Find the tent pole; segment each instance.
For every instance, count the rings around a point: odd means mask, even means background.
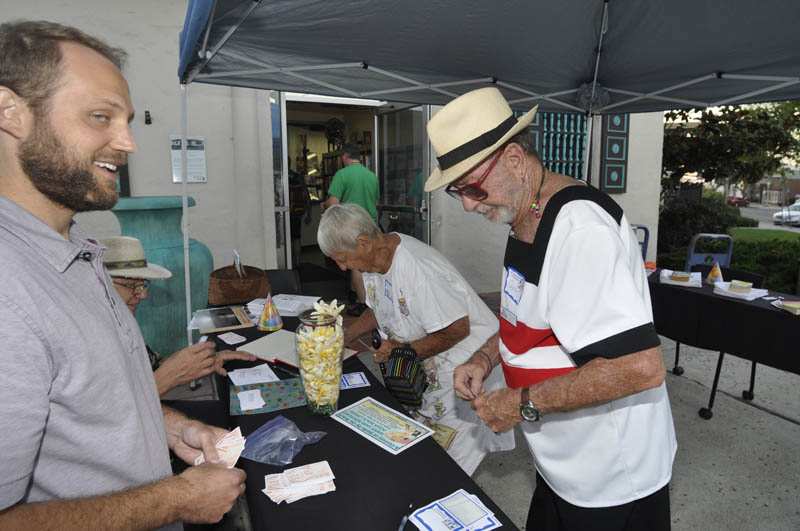
[[[736,96],[732,97],[712,103],[711,106],[717,106],[726,105],[736,101],[754,96],[781,89],[795,84],[800,83],[800,79],[794,79],[796,80],[786,81],[780,84],[774,85]]]
[[[205,59],[205,56],[208,44],[208,40],[210,35],[210,31],[213,24],[217,6],[217,0],[214,0],[212,7],[207,25],[204,34],[203,41],[199,55],[200,59]]]
[[[189,260],[189,244],[188,199],[187,182],[188,178],[187,161],[188,108],[188,94],[187,85],[181,83],[181,179],[182,213],[183,250],[184,266],[184,279],[186,314],[186,324],[187,344],[192,345],[192,336],[190,326],[192,316],[191,293],[190,265]]]
[[[591,153],[593,129],[593,116],[587,112],[586,114],[587,126],[586,143],[584,149],[583,174],[584,179],[587,184],[591,184],[590,176],[589,173],[591,169]]]
[[[651,94],[647,95],[639,92],[635,92],[627,90],[605,87],[609,93],[616,93],[631,96],[637,96],[637,98],[629,99],[597,109],[598,112],[604,112],[611,108],[612,108],[627,104],[643,99],[649,99],[669,102],[704,108],[709,106],[710,103],[697,100],[690,100],[683,98],[668,97]]]
[[[595,96],[598,76],[599,72],[599,66],[602,50],[603,38],[608,28],[608,4],[609,0],[604,0],[603,11],[600,32],[596,54],[594,73],[592,84],[592,90],[589,105],[588,115],[591,115],[591,108],[593,104]]]
[[[539,99],[548,101],[557,105],[565,107],[578,112],[585,112],[585,110],[577,106],[552,98],[547,95],[536,93],[513,84],[498,80],[495,85],[510,89],[526,95],[531,96],[530,100],[534,100]],[[514,103],[521,100],[513,100],[509,103]],[[575,92],[571,90],[565,93]]]
[[[609,0],[604,0],[600,31],[596,53],[595,64],[592,83],[592,88],[588,106],[586,111],[587,127],[586,143],[584,165],[584,176],[586,184],[591,184],[592,151],[593,139],[593,116],[592,109],[595,97],[598,77],[599,73],[599,67],[602,50],[603,38],[608,29],[608,6]]]
[[[639,100],[651,98],[658,95],[678,89],[694,85],[704,81],[718,78],[717,74],[713,73],[702,76],[652,92],[644,94],[637,93],[629,91],[625,91],[620,89],[605,89],[611,92],[617,92],[625,94],[638,94],[637,97],[605,106],[598,110],[600,112],[605,112],[613,108],[631,103]],[[705,107],[711,104],[704,104]],[[675,101],[680,103],[679,99]]]
[[[222,37],[219,42],[217,42],[212,50],[206,50],[205,57],[203,57],[201,62],[193,69],[192,69],[187,77],[187,83],[191,82],[197,74],[203,70],[230,38],[234,34],[250,15],[260,4],[262,0],[253,0],[247,10],[242,14],[238,20]],[[209,22],[209,28],[211,24],[211,19]]]
[[[557,92],[544,94],[535,96],[528,96],[507,101],[512,106],[516,104],[539,99],[543,99],[554,98],[560,96],[574,93],[578,92],[578,89],[570,89]],[[576,109],[581,110],[581,109],[576,107]]]

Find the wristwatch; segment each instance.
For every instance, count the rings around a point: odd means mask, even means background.
[[[523,387],[521,395],[520,410],[520,414],[523,419],[530,422],[536,422],[540,420],[541,416],[540,412],[529,398],[529,388]]]

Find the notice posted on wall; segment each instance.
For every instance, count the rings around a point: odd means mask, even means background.
[[[205,137],[187,137],[187,183],[207,183],[207,171],[205,147]],[[180,135],[170,135],[171,149],[171,157],[172,175],[173,183],[182,183],[181,151],[182,149],[182,139]]]
[[[392,454],[396,455],[433,434],[433,431],[424,425],[399,412],[394,410],[370,397],[367,397],[351,405],[334,413],[331,417]]]

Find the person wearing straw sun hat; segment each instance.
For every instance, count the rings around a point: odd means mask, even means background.
[[[116,290],[131,312],[135,315],[138,304],[148,296],[149,281],[169,279],[173,274],[164,267],[146,260],[144,250],[140,241],[134,237],[120,236],[101,240],[100,243],[106,247],[103,257],[103,263],[111,278]],[[242,351],[224,351],[217,353],[214,342],[204,341],[180,350],[162,360],[160,356],[146,345],[159,395],[163,397],[167,392],[175,387],[204,377],[213,372],[223,375],[227,374],[223,366],[226,361],[233,359],[254,361],[257,357]]]
[[[510,225],[502,275],[499,331],[454,372],[454,386],[461,399],[469,400],[481,419],[495,432],[504,432],[519,424],[535,458],[536,485],[528,517],[527,529],[668,529],[670,525],[668,485],[677,444],[664,380],[665,370],[652,317],[647,280],[637,241],[621,208],[610,197],[578,180],[547,170],[533,148],[528,127],[536,112],[536,107],[517,119],[500,91],[493,87],[469,92],[448,103],[428,122],[428,134],[440,165],[427,179],[425,191],[442,189],[461,202],[465,211],[479,213],[491,221]],[[498,363],[503,369],[507,387],[489,392],[484,389],[484,379]]]

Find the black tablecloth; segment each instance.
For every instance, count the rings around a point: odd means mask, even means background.
[[[516,529],[513,523],[432,438],[423,440],[397,456],[393,455],[330,418],[311,414],[305,406],[271,413],[228,417],[228,428],[240,426],[245,437],[267,421],[280,414],[295,422],[302,431],[324,431],[328,434],[317,444],[306,446],[289,467],[327,460],[335,476],[336,492],[304,499],[294,503],[277,505],[263,493],[265,475],[279,472],[288,467],[275,467],[261,464],[242,458],[237,465],[247,473],[247,498],[254,530],[281,530],[300,529],[395,530],[410,504],[417,508],[462,488],[468,492],[477,495],[507,529]],[[355,356],[344,363],[344,372],[363,371],[370,381],[371,387],[341,391],[339,402],[340,409],[368,396],[402,412],[402,407]],[[193,406],[184,402],[180,410],[198,418],[211,412],[219,424],[219,406],[228,407],[229,381],[219,378],[221,401],[213,405]],[[255,328],[234,331],[250,340],[264,335]],[[225,366],[230,370],[251,366],[257,363],[234,361]],[[293,330],[299,322],[295,319],[284,318],[285,329]],[[219,349],[231,348],[212,336],[217,341]],[[415,529],[410,522],[405,529]]]
[[[720,351],[793,373],[800,374],[800,318],[772,306],[769,301],[761,299],[750,301],[714,294],[712,286],[704,285],[701,289],[664,284],[659,281],[659,270],[650,275],[649,283],[655,324],[658,333],[679,342],[702,348]],[[782,296],[789,300],[799,297],[770,291],[770,296]]]

